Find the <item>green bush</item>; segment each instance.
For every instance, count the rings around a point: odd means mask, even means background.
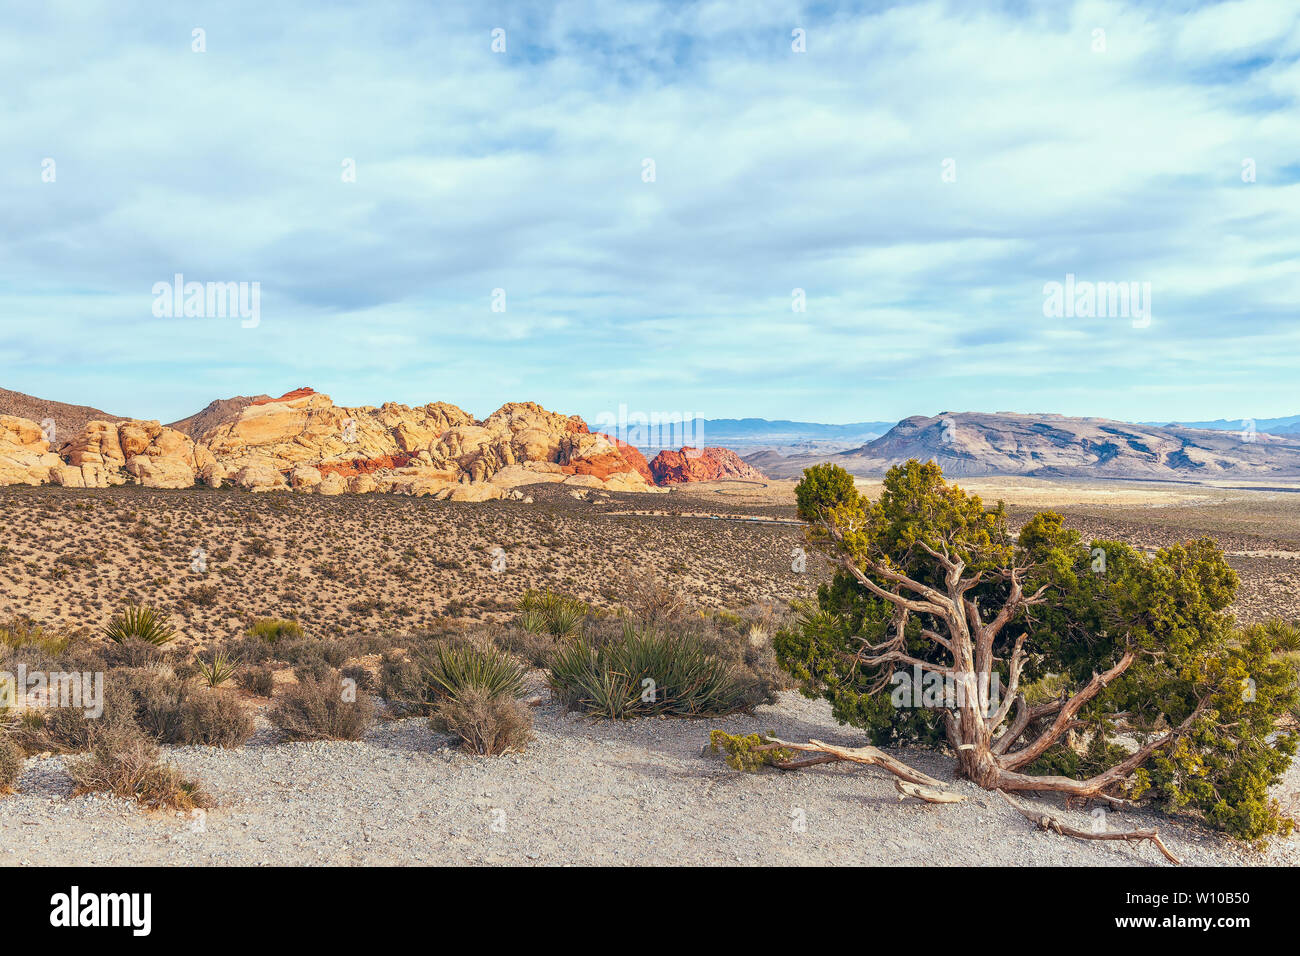
[[[490,646],[439,644],[418,659],[424,685],[432,690],[436,696],[456,698],[470,689],[482,691],[490,698],[521,696],[525,671],[519,664],[507,655]]]
[[[549,682],[554,695],[570,707],[611,719],[661,715],[692,717],[724,715],[746,707],[744,689],[725,662],[707,652],[699,637],[688,633],[670,634],[637,631],[628,625],[618,639],[596,647],[584,637],[558,649],[551,660]]]
[[[277,644],[283,641],[289,641],[301,639],[304,635],[302,626],[297,621],[271,618],[257,619],[248,629],[248,634],[270,644]]]
[[[517,603],[518,616],[517,623],[527,633],[546,633],[557,638],[566,638],[580,631],[590,609],[586,603],[573,597],[548,591],[540,592],[528,590]]]
[[[1238,629],[1230,612],[1239,581],[1216,542],[1205,538],[1164,547],[1151,555],[1119,541],[1086,541],[1052,511],[1034,515],[1013,534],[1004,505],[991,506],[944,480],[937,463],[912,461],[889,469],[876,502],[860,497],[848,472],[832,464],[809,468],[796,490],[799,514],[809,525],[807,539],[829,557],[838,571],[773,639],[777,657],[807,696],[827,699],[836,719],[863,728],[876,745],[948,744],[962,775],[989,788],[1032,789],[1024,777],[1056,775],[1052,790],[1089,797],[1100,793],[1152,802],[1164,810],[1190,812],[1237,837],[1255,841],[1292,828],[1267,790],[1280,780],[1296,749],[1296,736],[1279,721],[1297,702],[1295,671],[1281,654],[1296,638],[1285,626]],[[956,716],[984,706],[979,700],[914,702],[908,694],[915,669],[933,678],[953,674],[965,687],[1007,686],[1015,668],[1024,700],[1002,700],[995,727]],[[1038,720],[1014,722],[1015,712],[1036,702],[1050,710]],[[1068,701],[1074,720],[1062,722],[1049,718]],[[1131,756],[1122,737],[1152,743]]]
[[[106,629],[105,636],[115,642],[120,644],[130,640],[139,640],[157,647],[167,644],[176,638],[175,629],[169,622],[164,612],[147,605],[128,605],[114,615]]]

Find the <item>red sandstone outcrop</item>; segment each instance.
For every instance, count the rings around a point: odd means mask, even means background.
[[[284,490],[322,494],[384,492],[465,500],[501,498],[518,485],[547,482],[618,491],[658,491],[654,480],[661,471],[668,483],[758,475],[726,449],[707,449],[699,459],[667,451],[650,464],[636,448],[610,435],[591,431],[582,418],[551,412],[533,402],[508,403],[480,422],[458,406],[440,402],[414,408],[396,403],[352,408],[336,406],[329,397],[304,386],[275,399],[262,397],[223,405],[215,426],[196,437],[152,420],[91,421],[55,454],[34,421],[0,415],[0,484],[55,482],[74,487],[104,487],[130,482],[157,488],[185,488],[200,482],[216,487],[228,482],[253,492]]]
[[[649,467],[657,484],[668,485],[696,481],[710,481],[724,479],[766,480],[765,476],[729,449],[717,447],[711,447],[701,450],[685,447],[678,451],[663,450],[650,462]]]

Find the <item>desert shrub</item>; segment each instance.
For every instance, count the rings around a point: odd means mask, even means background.
[[[288,640],[297,640],[303,638],[304,634],[302,626],[296,621],[271,618],[257,619],[248,629],[248,634],[270,644],[275,644]]]
[[[348,647],[341,643],[323,644],[320,649],[320,657],[329,665],[337,669],[342,667],[350,656]]]
[[[183,706],[189,694],[189,687],[167,668],[156,667],[117,670],[110,674],[108,683],[125,691],[129,696],[130,713],[137,727],[148,736],[157,742],[175,742],[181,733]]]
[[[507,627],[493,634],[492,640],[499,647],[535,667],[544,667],[557,646],[557,640],[543,629],[531,631],[519,625]]]
[[[435,729],[458,737],[467,749],[479,755],[496,755],[513,750],[522,750],[531,736],[532,719],[527,705],[511,694],[494,694],[482,687],[470,686],[459,690],[455,697],[443,697],[436,705],[431,721]]]
[[[169,742],[194,745],[209,745],[231,748],[240,746],[254,734],[254,720],[232,693],[208,689],[189,693],[181,703],[178,725],[174,738]]]
[[[1151,802],[1169,812],[1190,812],[1240,838],[1255,841],[1292,829],[1268,788],[1280,781],[1296,750],[1296,735],[1280,726],[1280,718],[1297,703],[1295,672],[1276,653],[1277,639],[1261,628],[1239,629],[1230,611],[1239,581],[1216,542],[1206,538],[1174,544],[1149,554],[1117,541],[1087,541],[1052,511],[1034,515],[1014,534],[1004,505],[991,506],[946,481],[936,463],[912,460],[889,470],[877,501],[864,499],[845,470],[829,463],[808,468],[795,493],[810,542],[829,556],[837,572],[773,639],[778,658],[808,696],[828,699],[835,718],[863,729],[876,745],[948,744],[960,774],[988,788],[1033,789],[1023,778],[1054,774],[1051,790],[1069,795],[1107,795]],[[982,705],[978,697],[944,694],[913,705],[916,676],[920,672],[976,689],[1017,683],[1074,720],[1015,720],[1021,702],[1003,698],[987,723],[965,718]],[[1136,752],[1123,746],[1125,736],[1144,742]]]
[[[435,697],[457,698],[470,690],[481,691],[490,698],[521,696],[525,670],[509,656],[489,644],[456,646],[448,644],[438,644],[431,651],[421,655],[417,662],[420,668],[424,687],[432,690]]]
[[[419,665],[403,654],[388,650],[381,658],[379,677],[379,693],[393,711],[398,714],[428,713],[434,704],[433,695],[427,691]]]
[[[73,638],[73,632],[65,626],[51,631],[39,625],[26,616],[17,615],[5,622],[0,622],[0,644],[16,651],[25,648],[34,648],[52,656],[60,655],[66,650]]]
[[[165,613],[148,605],[128,605],[113,616],[105,631],[105,636],[119,644],[131,639],[137,639],[155,646],[161,646],[175,639],[175,630],[168,620]]]
[[[150,643],[137,637],[128,637],[122,641],[110,643],[103,648],[103,666],[110,668],[124,667],[131,668],[142,667],[161,664],[170,658],[168,652],[163,646]]]
[[[200,656],[195,663],[197,673],[207,687],[214,689],[234,677],[238,669],[238,662],[232,658],[223,650],[218,649],[213,652],[210,658],[205,659]]]
[[[121,797],[135,800],[146,807],[185,810],[212,806],[214,802],[197,781],[184,777],[175,767],[161,762],[157,745],[137,731],[127,731],[96,727],[91,736],[90,753],[68,764],[68,773],[74,784],[73,795],[106,792]]]
[[[12,739],[28,754],[47,752],[58,753],[73,753],[88,750],[95,730],[126,733],[138,730],[133,717],[134,701],[130,692],[120,681],[105,679],[103,689],[103,713],[98,717],[87,717],[83,709],[63,707],[24,711],[12,733]]]
[[[308,679],[290,688],[272,708],[268,717],[287,739],[294,740],[342,739],[355,741],[363,735],[374,716],[374,705],[365,693],[358,693],[353,700],[345,699],[344,687],[336,673],[322,680]]]
[[[521,629],[530,633],[547,633],[556,638],[566,638],[581,631],[582,627],[590,608],[585,602],[573,597],[549,591],[539,592],[529,590],[522,596],[517,605],[518,616],[517,622]]]
[[[790,749],[771,746],[760,734],[738,735],[731,735],[719,730],[713,730],[710,735],[710,749],[715,753],[725,753],[727,763],[735,769],[745,771],[755,771],[762,767],[784,762],[796,757],[796,752]],[[767,737],[775,736],[775,731],[768,731]]]
[[[258,696],[271,697],[274,689],[274,670],[266,665],[242,669],[236,678],[238,685],[245,690]]]
[[[674,624],[680,621],[686,612],[687,604],[685,589],[679,584],[669,581],[652,571],[631,569],[622,577],[625,583],[622,604],[636,621],[647,627],[661,627]]]
[[[336,673],[336,668],[330,665],[323,657],[316,656],[305,658],[292,669],[298,681],[320,681],[327,680]]]
[[[359,665],[354,665],[342,668],[342,676],[346,679],[354,681],[357,687],[362,690],[371,690],[374,683],[374,678],[372,674],[366,667]]]
[[[0,794],[5,794],[13,792],[24,765],[24,754],[22,748],[6,734],[0,734]]]
[[[596,647],[584,637],[559,648],[551,659],[549,681],[553,694],[570,707],[612,719],[660,715],[691,717],[727,714],[745,708],[743,689],[725,662],[708,653],[698,636],[687,633],[638,632],[628,623],[618,639]]]

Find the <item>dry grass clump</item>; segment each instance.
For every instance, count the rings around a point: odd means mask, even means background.
[[[270,666],[261,665],[261,666],[246,668],[240,671],[236,678],[238,686],[250,693],[263,697],[271,697],[274,689],[274,671]]]
[[[455,697],[446,697],[439,701],[431,718],[432,726],[439,731],[458,737],[465,748],[476,754],[491,756],[511,751],[523,750],[532,735],[532,717],[527,705],[514,696],[495,696],[484,688],[472,686],[460,690]]]
[[[158,746],[138,732],[123,732],[97,728],[92,734],[90,753],[69,763],[68,772],[74,783],[73,796],[91,793],[108,793],[133,800],[150,809],[172,809],[185,811],[213,806],[215,802],[197,781],[183,776],[174,766],[160,762]]]
[[[326,739],[359,740],[374,718],[374,705],[368,695],[360,692],[352,694],[336,672],[322,679],[309,677],[290,688],[268,713],[268,717],[287,739],[309,741]]]
[[[24,755],[20,746],[6,735],[0,734],[0,795],[8,794],[14,792],[17,781],[22,772],[24,763]]]

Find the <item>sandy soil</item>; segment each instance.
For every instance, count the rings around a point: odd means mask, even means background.
[[[462,755],[418,719],[380,724],[360,743],[276,744],[269,729],[240,749],[175,748],[169,759],[200,778],[224,803],[201,819],[146,813],[118,799],[65,796],[64,758],[30,758],[20,794],[0,800],[0,865],[514,864],[519,865],[837,864],[1169,866],[1151,845],[1077,841],[1037,830],[995,796],[960,780],[952,784],[969,801],[944,807],[899,800],[890,776],[874,769],[832,765],[796,772],[739,773],[702,749],[713,726],[736,732],[773,729],[783,736],[853,744],[861,741],[831,719],[828,706],[787,692],[776,705],[720,721],[648,720],[616,724],[582,719],[549,705],[536,710],[537,738],[524,753],[484,759]],[[1156,825],[1170,849],[1190,865],[1300,865],[1300,835],[1261,854],[1207,830],[1142,810],[1108,812],[1104,825],[1117,831]],[[937,779],[950,780],[951,758],[926,751],[899,755]],[[1093,827],[1090,813],[1043,802],[1082,830]],[[1294,769],[1278,795],[1300,799],[1300,778]]]

